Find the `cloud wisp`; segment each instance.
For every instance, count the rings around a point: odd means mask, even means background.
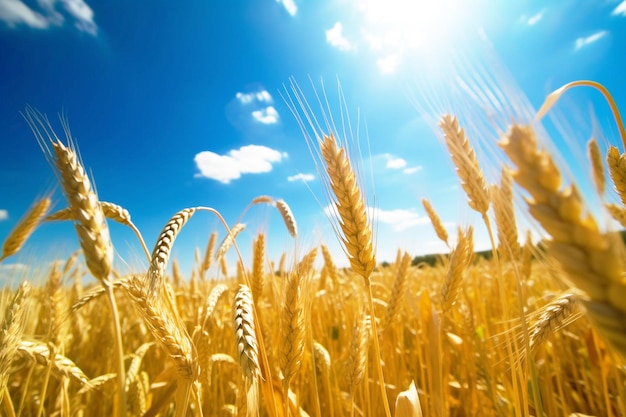
[[[286,153],[278,151],[262,145],[248,145],[237,149],[229,151],[227,154],[221,155],[211,151],[204,151],[199,153],[194,157],[194,161],[199,172],[195,176],[215,180],[228,185],[232,181],[238,179],[244,174],[258,174],[270,172],[273,168],[273,164],[281,162],[283,158],[287,157]]]
[[[90,6],[83,0],[40,0],[35,4],[28,4],[21,0],[0,0],[0,20],[10,28],[17,28],[21,26],[27,26],[34,29],[44,30],[54,27],[61,27],[67,22],[72,23],[80,31],[96,35],[98,28],[94,20],[94,13]]]
[[[297,174],[292,176],[288,176],[287,179],[290,182],[300,181],[307,182],[313,181],[316,177],[312,174],[299,173]]]
[[[578,50],[589,45],[598,41],[606,36],[609,32],[602,30],[585,37],[580,37],[576,39],[575,44],[575,49]]]
[[[611,15],[617,15],[626,16],[626,0],[624,0],[612,11]]]
[[[393,170],[401,170],[402,173],[407,174],[412,174],[418,172],[423,168],[420,166],[415,166],[409,167],[407,161],[403,158],[395,156],[391,154],[383,154],[382,156],[386,159],[386,163],[385,168]]]
[[[245,125],[251,122],[255,124],[258,123],[269,125],[279,122],[279,113],[273,105],[274,100],[269,92],[260,86],[258,86],[248,90],[247,92],[237,92],[234,99],[229,105],[226,111],[230,113],[231,121],[236,124]]]
[[[0,209],[0,221],[8,219],[8,211],[5,209]]]
[[[275,0],[283,6],[290,16],[295,16],[297,12],[298,9],[296,4],[294,0]]]
[[[420,216],[415,210],[399,209],[385,210],[374,207],[368,207],[367,210],[369,218],[380,224],[389,225],[394,232],[401,232],[411,228],[431,223],[427,216]],[[324,212],[327,216],[332,217],[336,215],[334,212],[334,206],[329,205],[324,208]]]
[[[326,39],[327,43],[337,49],[341,51],[349,51],[355,48],[355,45],[348,40],[343,34],[343,26],[341,22],[336,22],[333,27],[325,31]]]
[[[525,15],[523,16],[522,17],[522,21],[529,26],[533,26],[539,22],[543,17],[543,12],[541,11],[529,17]]]

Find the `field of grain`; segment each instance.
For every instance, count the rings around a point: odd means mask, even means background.
[[[394,263],[376,262],[371,224],[353,162],[341,139],[328,132],[319,138],[319,162],[325,173],[328,193],[335,205],[334,227],[346,253],[333,254],[323,245],[303,254],[294,267],[266,256],[266,242],[273,237],[260,232],[253,241],[253,259],[241,259],[236,271],[226,271],[225,254],[237,249],[237,236],[243,224],[223,225],[230,232],[211,235],[190,276],[182,276],[170,253],[178,233],[197,211],[214,211],[206,207],[183,208],[167,222],[152,250],[142,243],[150,264],[147,272],[123,277],[112,268],[113,248],[106,221],[114,221],[132,228],[143,243],[126,210],[111,202],[100,202],[70,139],[59,140],[43,116],[28,108],[25,115],[54,169],[67,201],[67,208],[49,214],[50,200],[44,197],[26,213],[17,228],[3,241],[2,260],[15,254],[37,226],[46,221],[72,221],[82,250],[50,268],[45,285],[37,287],[26,280],[17,288],[5,287],[0,295],[0,414],[7,417],[78,416],[439,416],[625,416],[626,410],[626,282],[624,278],[624,246],[618,233],[604,232],[587,212],[574,184],[566,184],[550,154],[541,148],[532,125],[512,125],[498,144],[509,159],[498,184],[488,185],[462,126],[453,115],[442,116],[439,128],[471,208],[482,215],[483,223],[459,229],[456,236],[449,236],[428,200],[422,201],[438,237],[447,244],[451,252],[426,263],[400,248]],[[589,153],[598,195],[617,192],[623,205],[608,204],[605,211],[626,227],[626,156],[613,146],[603,158],[596,142],[589,142]],[[549,237],[540,246],[517,234],[513,192],[514,181],[526,192],[525,208]],[[284,201],[261,195],[250,203],[275,206],[293,239],[298,237],[297,221]],[[491,231],[492,256],[478,256],[474,250],[473,229],[483,227]],[[221,268],[228,278],[217,280],[207,278],[210,268]],[[336,268],[338,258],[348,255],[351,268]],[[95,277],[95,283],[85,284],[85,274]]]

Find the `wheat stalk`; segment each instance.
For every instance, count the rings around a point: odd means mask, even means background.
[[[5,240],[2,248],[2,252],[0,256],[0,262],[6,258],[18,252],[26,241],[34,231],[47,212],[51,204],[51,199],[48,197],[44,197],[35,204],[32,207],[20,220]]]

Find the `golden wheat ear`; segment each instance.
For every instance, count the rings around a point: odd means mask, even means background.
[[[4,242],[0,256],[0,262],[18,252],[37,227],[48,211],[51,204],[51,200],[50,197],[44,197],[34,204],[22,218],[11,232]]]
[[[551,156],[544,150],[539,149],[535,133],[531,127],[514,125],[499,144],[517,168],[513,175],[516,182],[531,195],[527,200],[530,213],[551,237],[547,251],[560,265],[567,275],[572,284],[585,293],[582,303],[590,320],[598,332],[619,354],[626,358],[626,282],[623,277],[624,269],[623,255],[625,249],[618,237],[609,233],[602,233],[593,218],[584,212],[584,202],[574,186],[562,187],[561,174]]]
[[[49,162],[56,168],[56,174],[73,215],[75,227],[88,269],[94,277],[101,281],[107,280],[112,269],[114,251],[104,213],[99,203],[97,195],[81,162],[70,132],[66,119],[61,119],[67,140],[67,146],[55,134],[47,117],[28,107],[23,114],[44,153]]]
[[[357,182],[356,176],[351,163],[344,148],[338,145],[333,134],[324,137],[320,145],[323,158],[325,162],[331,189],[336,199],[334,204],[339,216],[339,225],[343,233],[341,240],[349,257],[350,263],[354,271],[364,279],[368,285],[373,270],[376,262],[373,247],[372,233],[369,222],[363,197]]]

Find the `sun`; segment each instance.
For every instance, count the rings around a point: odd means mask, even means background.
[[[380,55],[379,68],[384,72],[390,72],[405,59],[410,56],[432,57],[444,53],[464,38],[466,33],[478,30],[477,18],[480,14],[479,2],[470,2],[462,0],[359,0],[356,5],[358,11],[361,16],[361,34],[371,51]]]

